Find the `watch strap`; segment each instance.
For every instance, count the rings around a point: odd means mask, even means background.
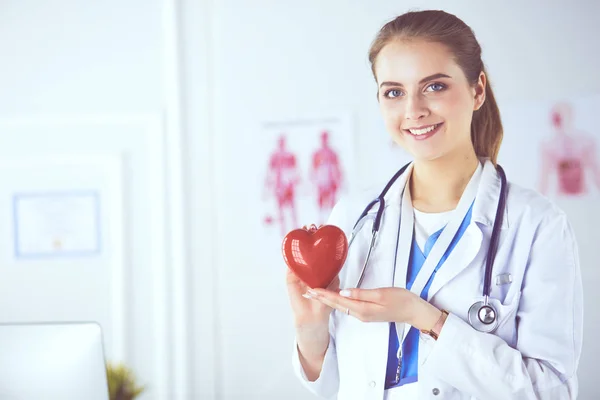
[[[422,333],[427,334],[433,338],[435,340],[437,340],[439,336],[443,326],[449,314],[446,310],[441,310],[441,315],[437,321],[434,325],[429,331],[425,330],[421,330]]]

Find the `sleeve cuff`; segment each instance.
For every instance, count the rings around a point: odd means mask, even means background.
[[[464,329],[463,325],[467,323],[455,315],[450,312],[443,325],[437,340],[433,340],[432,350],[428,355],[425,363],[430,368],[437,370],[439,374],[439,369],[444,367],[448,360],[449,355],[447,351],[454,351],[458,346],[462,346],[465,342],[459,338],[461,338],[460,332],[462,331],[464,336]],[[441,361],[445,359],[445,363]]]

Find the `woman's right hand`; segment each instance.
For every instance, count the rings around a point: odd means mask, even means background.
[[[323,325],[327,328],[330,314],[333,309],[319,301],[305,296],[310,288],[302,281],[288,268],[286,279],[288,294],[290,301],[296,328],[314,328]],[[328,288],[332,290],[338,290],[340,282],[337,276],[331,283]]]
[[[329,331],[329,318],[333,309],[320,301],[307,296],[309,288],[292,270],[288,268],[286,278],[287,289],[293,314],[299,358],[303,369],[309,381],[314,381],[319,377],[330,338]],[[327,288],[334,290],[339,290],[340,281],[337,275]],[[312,224],[310,228],[304,227],[304,229],[317,230]]]

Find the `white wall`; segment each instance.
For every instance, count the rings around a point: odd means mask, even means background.
[[[3,56],[2,69],[0,76],[0,110],[3,115],[31,113],[137,113],[160,112],[163,105],[161,2],[140,0],[96,2],[84,2],[71,0],[53,1],[1,1],[0,6],[0,47]]]
[[[368,183],[372,177],[386,179],[395,162],[376,168],[372,164],[387,141],[375,100],[375,91],[366,58],[368,45],[383,22],[412,7],[440,7],[457,14],[473,27],[482,44],[486,63],[501,107],[516,101],[553,99],[600,91],[600,57],[592,49],[600,30],[594,19],[600,12],[600,3],[583,0],[568,2],[513,1],[498,3],[423,1],[403,2],[324,1],[308,0],[300,3],[265,0],[250,2],[237,0],[111,1],[101,3],[4,1],[0,6],[0,115],[7,117],[43,114],[148,115],[155,119],[167,116],[162,148],[157,149],[159,164],[149,161],[146,140],[132,133],[133,140],[106,137],[105,149],[112,153],[138,154],[140,173],[130,178],[148,185],[134,190],[129,210],[140,222],[131,224],[128,238],[138,243],[129,249],[134,259],[128,305],[132,318],[128,360],[150,389],[145,398],[310,399],[290,372],[292,328],[283,279],[284,267],[279,252],[279,242],[257,228],[256,211],[247,207],[260,194],[264,161],[251,158],[262,117],[352,111],[356,125],[359,174],[353,178],[360,185]],[[180,206],[169,201],[182,199],[184,215],[167,213],[162,231],[149,233],[144,221],[154,216],[152,207],[144,206],[149,194],[165,188],[153,185],[157,164],[171,166],[180,161],[187,167],[180,176],[176,169],[163,169],[158,175],[184,179],[185,190],[165,196],[164,212]],[[593,290],[600,280],[594,269],[597,262],[583,212],[567,204],[581,242],[586,294],[586,333],[600,329],[600,315],[589,306],[598,300]],[[600,351],[588,338],[580,370],[582,400],[598,393],[593,379],[594,359]],[[165,239],[165,264],[160,271],[147,268],[152,261],[145,250],[157,243],[144,235]],[[54,148],[86,154],[92,150],[84,137],[73,147],[72,135],[53,136]],[[178,112],[182,112],[181,128],[186,135],[185,152],[181,161],[167,132],[178,134]],[[168,29],[173,4],[179,6],[179,32]],[[190,223],[183,235],[171,235],[171,228],[182,229],[181,217]],[[3,136],[4,155],[17,142]],[[174,34],[180,34],[180,47],[169,47]],[[510,165],[510,151],[503,150],[503,162]],[[49,138],[39,133],[39,150]],[[173,246],[173,237],[183,239],[182,247]]]
[[[168,91],[165,87],[167,27],[164,20],[168,2],[131,0],[99,2],[57,1],[3,1],[0,6],[0,52],[3,56],[0,68],[0,143],[2,160],[29,157],[47,157],[64,161],[71,157],[116,159],[122,184],[104,175],[100,180],[114,189],[110,192],[103,190],[103,215],[114,228],[103,237],[106,253],[99,259],[41,261],[36,264],[14,261],[9,246],[2,246],[2,280],[13,289],[2,293],[2,321],[95,319],[104,326],[108,361],[124,361],[148,388],[143,398],[169,398],[175,390],[171,333],[170,296],[171,271],[178,267],[168,261],[173,258],[168,235],[176,230],[166,214],[168,196],[165,186],[167,145],[165,116],[169,116]],[[81,185],[97,186],[95,181],[71,181],[47,184],[52,187],[76,188]],[[122,292],[115,295],[116,286],[108,283],[114,274],[122,276]],[[117,210],[107,202],[114,197],[123,207],[124,219],[118,219]],[[35,178],[16,176],[21,186],[26,182],[29,190],[35,190]],[[3,180],[3,197],[17,188]],[[122,234],[121,248],[110,241]],[[3,213],[2,225],[12,224]],[[120,296],[124,297],[120,305],[114,302]],[[122,351],[114,351],[117,344]]]

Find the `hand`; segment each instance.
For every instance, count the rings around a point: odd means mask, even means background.
[[[377,289],[353,289],[343,290],[339,293],[336,291],[320,289],[309,289],[309,294],[322,303],[343,313],[349,310],[348,314],[364,322],[391,322],[406,323],[420,330],[428,330],[433,327],[441,315],[441,311],[415,294],[403,288],[381,288]]]
[[[310,288],[302,281],[288,268],[286,279],[288,293],[294,317],[295,326],[305,328],[316,327],[319,325],[327,326],[329,321],[329,317],[332,310],[329,306],[321,302],[315,301],[305,296]],[[339,290],[339,277],[336,277],[329,286],[327,290],[335,291]]]

